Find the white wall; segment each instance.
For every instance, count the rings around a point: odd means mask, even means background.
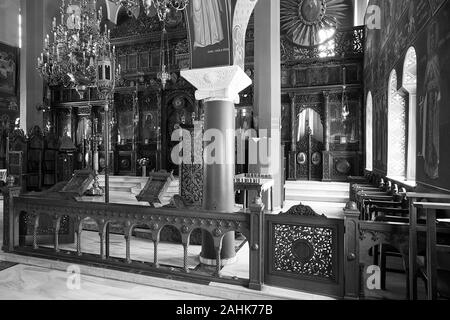
[[[0,42],[6,43],[10,45],[18,47],[19,45],[19,18],[18,20],[20,5],[20,0],[0,0]]]
[[[356,26],[360,26],[365,24],[365,16],[367,9],[369,1],[370,0],[353,0],[354,6],[354,25]]]

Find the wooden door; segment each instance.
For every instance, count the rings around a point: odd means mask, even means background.
[[[322,121],[320,115],[314,110],[310,108],[306,108],[298,115],[297,124],[297,141],[296,168],[297,168],[295,176],[296,180],[305,180],[309,181],[314,180],[321,181],[323,172],[323,161],[322,156],[324,149],[324,133]]]

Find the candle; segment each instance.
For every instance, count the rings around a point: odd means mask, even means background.
[[[98,153],[96,150],[94,153],[94,170],[97,172],[99,170],[99,166],[98,161],[99,161],[98,157]]]
[[[54,17],[53,20],[53,29],[56,29],[56,17]]]

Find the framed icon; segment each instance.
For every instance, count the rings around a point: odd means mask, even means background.
[[[302,165],[306,164],[307,160],[307,157],[305,153],[303,152],[302,152],[297,155],[297,160],[298,164]]]
[[[316,166],[321,164],[322,160],[322,156],[320,152],[316,152],[312,155],[311,162],[312,160],[312,164]]]

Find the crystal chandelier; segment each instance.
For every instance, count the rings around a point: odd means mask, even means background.
[[[67,4],[62,0],[60,8],[61,19],[61,23],[57,26],[57,19],[53,18],[52,30],[53,36],[52,40],[48,34],[44,40],[44,49],[39,58],[37,68],[44,80],[51,86],[63,85],[67,87],[75,88],[82,100],[87,89],[96,85],[97,73],[97,58],[100,52],[107,50],[111,51],[110,40],[110,34],[106,26],[103,34],[100,30],[100,26],[103,16],[102,8],[96,12],[96,0],[83,0],[75,1],[69,0]]]
[[[116,5],[120,5],[128,10],[131,10],[140,6],[141,1],[147,15],[151,15],[153,10],[156,10],[156,12],[160,21],[165,21],[170,10],[174,9],[178,11],[181,11],[185,9],[189,3],[189,0],[108,0]]]

